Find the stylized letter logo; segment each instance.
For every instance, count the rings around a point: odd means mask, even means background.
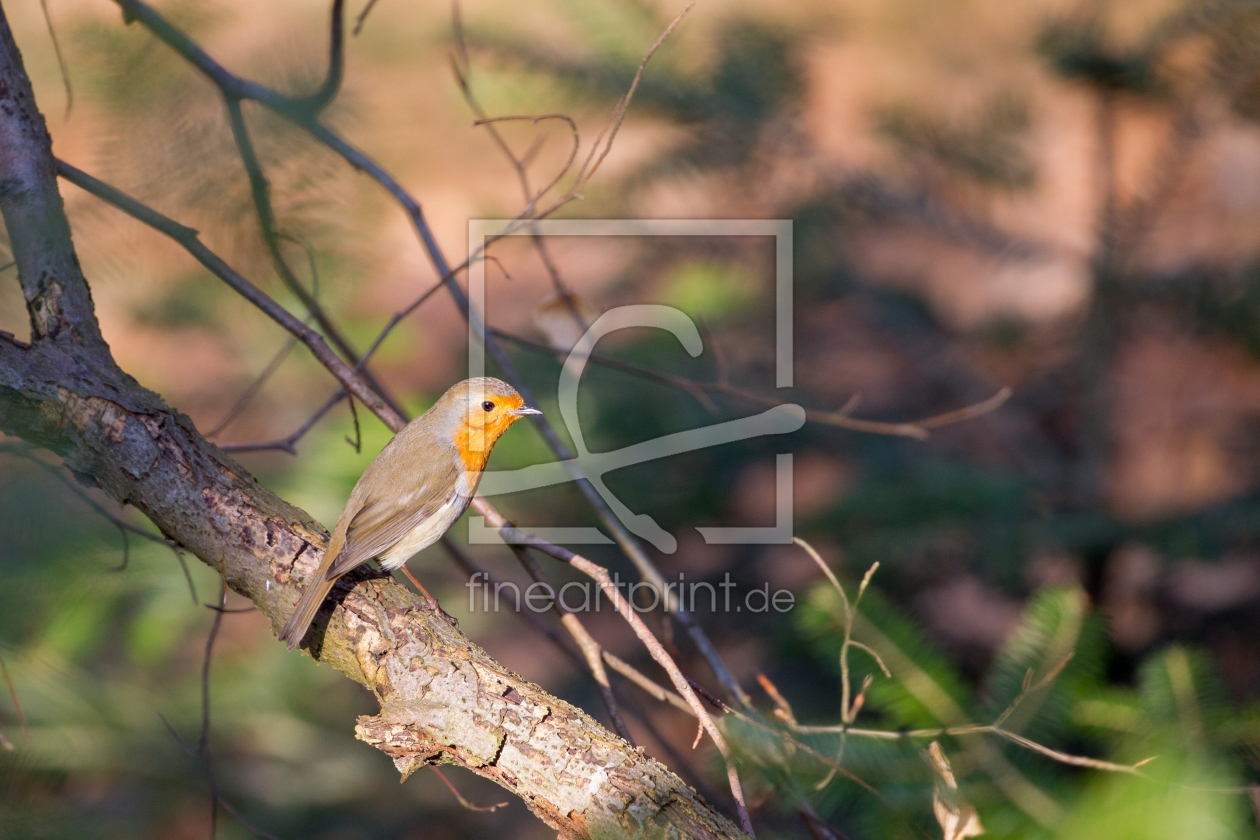
[[[516,470],[486,472],[479,491],[488,496],[536,488],[586,478],[628,530],[669,554],[677,550],[677,540],[649,515],[632,512],[605,484],[604,475],[617,469],[691,451],[761,436],[786,434],[800,429],[805,421],[805,410],[797,404],[783,404],[752,416],[676,433],[608,452],[596,453],[588,449],[578,416],[578,395],[581,377],[599,339],[620,329],[644,327],[669,330],[693,358],[703,352],[703,341],[694,321],[683,311],[666,305],[641,304],[616,307],[601,315],[572,348],[562,368],[558,390],[559,414],[577,449],[575,458]],[[790,543],[792,538],[791,454],[780,455],[776,459],[776,524],[772,527],[728,528],[706,527],[698,529],[708,543]],[[530,526],[532,533],[558,543],[609,543],[608,538],[595,528],[550,528]],[[484,365],[481,319],[470,318],[470,376],[483,375]],[[479,311],[484,311],[484,262],[477,261],[470,271],[470,297]],[[501,537],[476,516],[470,521],[470,542],[500,542]],[[470,225],[470,253],[480,248],[488,231],[475,222]],[[633,235],[645,222],[630,223],[636,230],[608,229],[605,221],[600,228],[587,234]],[[790,384],[790,365],[778,359],[780,375],[785,369]],[[790,307],[786,314],[787,340],[790,349]],[[562,233],[541,222],[542,233]],[[571,229],[578,221],[551,222]],[[785,223],[772,222],[777,227],[769,232],[779,235]],[[783,305],[781,276],[776,302]],[[709,222],[709,226],[749,223]],[[778,312],[781,325],[785,314]]]

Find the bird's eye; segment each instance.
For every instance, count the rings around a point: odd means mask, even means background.
[[[488,412],[492,411],[495,407],[495,402],[487,400],[482,403],[482,407],[484,411]]]

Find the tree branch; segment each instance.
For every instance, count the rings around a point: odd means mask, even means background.
[[[307,514],[271,493],[198,433],[190,421],[118,369],[99,334],[87,285],[79,270],[57,186],[50,144],[6,20],[0,13],[0,200],[32,316],[32,345],[0,339],[0,429],[60,453],[73,471],[94,480],[111,496],[144,512],[164,534],[222,573],[228,587],[250,599],[278,629],[290,611],[304,581],[314,572],[327,542],[327,532]],[[392,756],[405,775],[429,763],[459,763],[511,790],[564,838],[635,834],[645,829],[676,837],[731,838],[741,833],[663,766],[643,756],[583,713],[508,671],[402,587],[376,573],[361,571],[344,577],[309,638],[309,653],[371,689],[381,702],[381,714],[359,718],[358,736]],[[349,390],[379,413],[389,411],[320,337],[205,250],[192,231],[166,220],[186,248],[283,326],[301,337]]]
[[[127,20],[139,20],[146,28],[208,77],[228,99],[252,99],[280,114],[342,157],[350,165],[369,176],[394,197],[407,215],[439,277],[467,319],[470,303],[454,277],[460,266],[452,269],[434,236],[419,202],[380,165],[295,104],[294,100],[264,86],[233,75],[143,0],[116,0]],[[667,587],[657,565],[575,465],[573,455],[543,417],[534,417],[534,424],[557,457],[565,464],[581,493],[645,580],[661,593],[664,604],[684,628],[727,692],[745,706],[751,701],[722,661],[706,632]],[[577,196],[576,190],[589,181],[608,151],[649,58],[690,9],[690,5],[670,25],[645,56],[626,95],[621,99],[583,166],[576,185],[534,218],[546,216]],[[525,383],[499,343],[490,335],[485,335],[485,346],[507,380],[511,382],[528,402],[534,402]]]
[[[106,201],[136,219],[162,232],[180,244],[206,268],[305,344],[320,363],[324,365],[352,395],[358,398],[395,431],[406,422],[355,371],[333,352],[321,335],[285,309],[233,269],[199,240],[197,231],[174,221],[99,180],[63,161],[57,160],[55,172],[90,193]]]

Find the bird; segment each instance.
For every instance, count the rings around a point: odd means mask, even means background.
[[[448,389],[429,410],[403,427],[368,466],[352,490],[333,532],[320,565],[278,636],[292,650],[304,639],[310,624],[335,582],[347,572],[375,557],[386,572],[400,568],[417,552],[437,541],[458,520],[473,499],[494,443],[520,418],[543,413],[527,405],[514,387],[494,377],[479,377],[460,382]],[[428,596],[433,606],[441,612],[432,596]]]

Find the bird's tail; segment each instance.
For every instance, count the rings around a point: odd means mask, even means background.
[[[336,580],[328,580],[321,577],[309,583],[295,608],[279,634],[279,638],[287,644],[289,650],[296,648],[305,635],[310,624]]]

